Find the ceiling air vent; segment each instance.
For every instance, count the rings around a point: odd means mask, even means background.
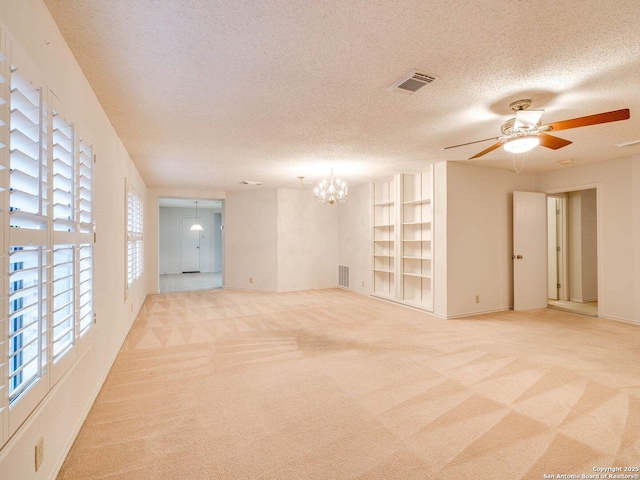
[[[408,94],[412,94],[424,86],[431,83],[436,80],[437,77],[428,74],[413,70],[391,85],[387,90],[395,90],[401,93]]]

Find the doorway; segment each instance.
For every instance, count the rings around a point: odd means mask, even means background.
[[[176,198],[160,197],[159,202],[159,292],[165,293],[223,288],[223,244],[224,240],[223,231],[224,205],[222,200]],[[201,224],[202,230],[191,230],[195,223]],[[196,201],[198,209],[196,222]]]
[[[548,307],[554,309],[597,317],[598,310],[597,205],[597,189],[590,189],[553,194],[547,197],[548,245]]]

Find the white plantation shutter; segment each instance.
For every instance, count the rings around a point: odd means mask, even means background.
[[[128,212],[127,219],[127,229],[128,233],[127,238],[127,287],[129,287],[141,276],[143,269],[143,212],[141,199],[130,186],[127,190],[127,208]]]
[[[75,309],[74,286],[75,278],[74,245],[55,246],[53,257],[53,317],[52,321],[53,333],[52,342],[53,350],[52,355],[54,363],[60,359],[74,344],[75,340],[74,328],[75,324]]]
[[[77,275],[77,329],[78,335],[82,338],[85,336],[93,324],[93,244],[90,243],[81,245],[78,250],[77,267],[78,274]]]
[[[6,267],[9,263],[8,256],[8,242],[9,207],[8,200],[9,192],[9,131],[8,120],[10,116],[9,106],[10,94],[10,87],[9,83],[10,73],[9,63],[2,52],[5,51],[5,39],[0,31],[0,221],[2,225],[0,229],[0,266],[5,267],[0,269],[0,285],[4,287],[0,289],[0,304],[2,311],[0,319],[0,446],[8,439],[8,399],[9,395],[8,374],[8,348],[9,344],[8,337],[8,284]]]
[[[30,385],[38,380],[44,373],[47,355],[46,326],[46,287],[42,281],[42,275],[46,273],[44,262],[46,255],[41,247],[12,247],[9,256],[9,331],[8,335],[9,345],[9,370],[8,374],[9,382],[9,402],[16,400]]]
[[[11,65],[10,86],[10,143],[9,208],[10,212],[9,253],[8,358],[8,375],[9,429],[10,435],[19,426],[45,395],[49,387],[47,374],[48,338],[48,245],[50,156],[50,125],[42,88],[36,88],[15,67]]]
[[[5,37],[0,30],[0,220],[2,224],[0,243],[0,300],[2,311],[0,337],[0,447],[7,441],[57,382],[79,358],[80,349],[87,347],[94,318],[93,303],[93,229],[92,184],[93,148],[90,142],[80,139],[74,126],[62,116],[60,103],[40,79],[34,85],[21,69],[14,66],[4,53],[8,51]],[[37,73],[18,47],[12,51],[30,71],[29,76],[37,79]],[[47,98],[52,98],[54,108],[50,108]]]
[[[93,219],[92,198],[93,186],[92,177],[93,155],[93,147],[83,139],[80,139],[78,150],[78,181],[77,196],[78,200],[77,204],[78,216],[77,221],[80,226],[80,232],[85,233],[93,233]]]
[[[42,230],[46,229],[48,200],[49,135],[47,121],[47,112],[41,89],[34,88],[32,84],[26,80],[18,70],[12,67],[11,76],[10,159],[10,193],[11,227]]]

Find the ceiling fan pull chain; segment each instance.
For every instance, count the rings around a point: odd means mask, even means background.
[[[526,153],[522,153],[523,158],[522,163],[520,169],[517,168],[516,164],[515,153],[512,153],[512,159],[515,173],[521,173],[523,170],[526,159]]]

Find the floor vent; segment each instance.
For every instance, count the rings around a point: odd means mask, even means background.
[[[401,93],[408,94],[412,94],[422,87],[435,81],[437,77],[414,70],[404,76],[389,87],[388,90],[396,90]]]
[[[349,288],[349,266],[339,265],[339,286],[345,287]]]

